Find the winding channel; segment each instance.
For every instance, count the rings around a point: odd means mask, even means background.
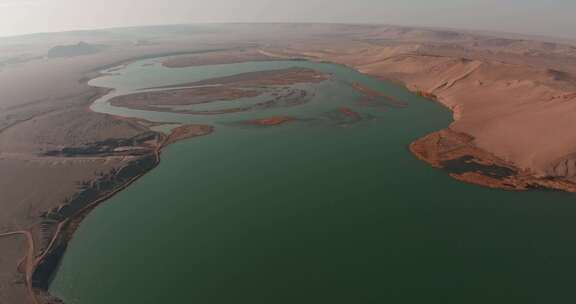
[[[549,300],[568,295],[576,268],[576,202],[574,194],[538,191],[519,193],[488,189],[459,182],[415,159],[406,148],[411,141],[450,124],[451,112],[392,83],[383,82],[338,65],[300,61],[258,62],[170,69],[160,66],[158,58],[135,62],[93,80],[90,85],[115,89],[92,105],[93,111],[169,123],[201,123],[215,126],[214,134],[181,142],[167,148],[158,167],[95,210],[85,219],[71,242],[49,291],[70,304],[187,303],[380,303],[386,301],[459,303],[483,300]],[[312,100],[302,105],[209,116],[135,110],[111,106],[108,99],[147,88],[185,83],[249,72],[294,67],[307,67],[332,75],[332,79],[308,88],[316,93]],[[355,82],[408,103],[407,107],[374,108],[357,103],[361,95],[349,85]],[[297,121],[273,127],[248,127],[236,122],[275,115],[296,116]],[[334,119],[335,109],[348,107],[366,118],[354,123]]]

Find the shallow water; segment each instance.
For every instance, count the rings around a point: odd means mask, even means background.
[[[94,211],[84,221],[74,237],[51,287],[51,292],[72,304],[179,303],[382,303],[387,300],[404,303],[535,302],[553,303],[574,298],[571,292],[576,265],[576,196],[557,192],[504,192],[461,183],[415,159],[406,148],[412,140],[450,124],[450,113],[439,105],[414,95],[393,84],[381,82],[341,66],[307,62],[264,62],[172,69],[147,64],[155,60],[136,62],[112,75],[95,79],[91,84],[118,89],[93,105],[95,111],[146,118],[154,121],[212,123],[216,128],[214,134],[174,144],[163,153],[161,165]],[[111,107],[106,99],[147,87],[176,84],[251,71],[282,68],[299,65],[334,74],[334,80],[317,85],[314,100],[302,106],[209,116],[149,112]],[[347,85],[353,80],[409,103],[409,107],[378,109],[358,106],[358,94]],[[300,118],[297,122],[269,128],[245,127],[234,122],[274,115],[290,115]],[[371,119],[349,124],[336,123],[325,114],[345,105]]]

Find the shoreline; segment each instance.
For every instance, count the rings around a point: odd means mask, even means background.
[[[471,155],[460,155],[469,158],[464,163],[489,164],[498,164],[515,172],[503,180],[482,174],[481,170],[470,171],[462,173],[455,173],[435,159],[430,158],[422,152],[423,143],[431,137],[437,136],[443,132],[454,132],[450,126],[462,116],[460,106],[451,107],[441,101],[439,96],[432,92],[425,91],[402,80],[370,74],[352,65],[324,60],[319,58],[309,57],[302,57],[306,60],[318,62],[326,62],[346,67],[379,80],[389,82],[402,87],[406,90],[438,105],[450,111],[452,115],[452,120],[445,128],[434,131],[422,137],[413,140],[407,147],[409,152],[416,158],[434,168],[444,170],[452,178],[460,182],[496,189],[508,191],[519,191],[542,190],[559,191],[571,193],[576,193],[576,183],[561,177],[543,176],[538,176],[528,169],[521,168],[511,162],[498,157],[490,152],[471,144],[474,139],[471,135],[464,133],[458,133],[470,138],[466,143],[467,149],[471,150]],[[428,153],[439,154],[443,149],[439,146],[428,146]],[[356,89],[370,98],[371,93],[353,84]],[[444,159],[442,161],[448,161],[457,159]],[[381,94],[385,98],[389,97]]]
[[[83,220],[93,210],[130,186],[158,166],[161,162],[161,154],[164,149],[177,142],[195,137],[209,135],[214,131],[214,127],[207,125],[182,124],[174,129],[168,134],[152,130],[153,122],[147,128],[158,136],[158,140],[150,151],[143,155],[138,155],[121,169],[133,169],[129,166],[139,166],[139,162],[144,162],[146,166],[128,179],[115,186],[112,190],[99,194],[95,199],[87,201],[83,207],[72,214],[58,221],[56,230],[47,248],[35,256],[29,257],[27,253],[25,258],[32,258],[33,263],[27,271],[30,275],[28,287],[35,299],[40,299],[46,303],[65,303],[49,293],[49,287],[64,255],[67,247]],[[85,108],[89,112],[97,113],[90,108],[94,101],[107,94],[114,89],[89,86],[89,90],[93,90],[95,93],[90,102]],[[129,118],[116,115],[109,115],[119,120],[139,121],[140,119]],[[152,159],[151,164],[146,162]]]
[[[74,234],[84,219],[90,212],[115,195],[124,190],[158,166],[161,161],[161,152],[170,145],[182,140],[211,134],[214,130],[213,126],[203,125],[188,125],[184,124],[175,128],[167,136],[161,132],[154,131],[147,127],[150,131],[158,134],[161,139],[153,149],[154,162],[148,168],[119,185],[112,190],[87,203],[78,211],[57,223],[57,229],[48,247],[35,258],[30,270],[31,279],[28,285],[34,299],[40,298],[47,303],[65,303],[49,293],[49,286],[59,266],[68,245]],[[89,81],[102,75],[101,71],[106,69],[144,59],[169,57],[161,54],[156,56],[146,56],[142,58],[135,58],[112,64],[107,65],[97,70],[92,70],[80,80],[93,94],[85,109],[90,112],[95,113],[91,107],[93,102],[115,90],[111,88],[95,87],[88,85]],[[109,114],[105,114],[120,120],[138,121],[138,119]],[[187,52],[181,55],[213,52],[214,50],[195,52]],[[137,158],[146,158],[146,154]]]
[[[36,304],[39,299],[47,303],[63,303],[65,302],[49,293],[49,286],[60,264],[62,258],[71,239],[85,217],[94,209],[128,187],[158,166],[161,161],[161,152],[170,145],[193,137],[209,135],[214,131],[214,127],[207,125],[189,125],[183,124],[175,128],[167,135],[161,132],[151,130],[152,123],[147,128],[152,132],[158,134],[160,139],[156,144],[152,152],[154,159],[153,163],[142,172],[135,175],[112,190],[86,203],[82,208],[66,218],[57,222],[57,228],[47,248],[34,257],[32,253],[27,253],[23,260],[32,259],[33,263],[26,270],[30,277],[26,284],[32,299]],[[209,50],[150,55],[133,58],[105,65],[97,69],[90,70],[79,80],[87,87],[86,91],[92,92],[90,100],[84,108],[89,112],[95,113],[91,107],[93,102],[115,90],[113,88],[95,87],[88,84],[91,80],[104,75],[100,72],[106,69],[140,60],[154,58],[161,58],[179,55],[201,54],[231,49],[214,49]],[[117,115],[105,114],[120,120],[138,121],[142,120]],[[137,160],[148,156],[137,156]],[[31,232],[26,230],[27,234]]]
[[[58,228],[49,245],[35,260],[31,271],[32,275],[30,288],[33,290],[36,297],[45,299],[49,303],[64,303],[62,300],[50,294],[48,290],[51,282],[54,276],[57,271],[69,243],[82,222],[90,212],[116,195],[130,186],[158,166],[161,162],[161,154],[163,150],[169,146],[182,140],[200,136],[210,135],[213,131],[212,126],[198,125],[183,125],[176,128],[168,135],[161,134],[162,139],[150,154],[139,158],[141,160],[151,156],[153,157],[153,162],[141,172],[133,176],[128,180],[119,185],[109,192],[88,203],[82,208],[69,217],[58,223]],[[196,133],[198,126],[204,133],[200,134]],[[131,119],[123,117],[121,119]]]
[[[492,188],[508,190],[516,190],[549,189],[576,192],[576,184],[566,181],[536,177],[526,170],[522,170],[471,144],[472,139],[469,135],[452,131],[449,124],[446,128],[439,130],[413,141],[409,146],[409,151],[417,158],[436,168],[446,169],[451,177],[460,181]],[[127,181],[119,185],[113,190],[88,203],[81,209],[64,221],[59,223],[61,226],[50,245],[35,262],[32,274],[36,275],[42,264],[47,262],[52,265],[40,285],[48,287],[55,273],[58,269],[59,263],[65,252],[67,245],[83,220],[91,211],[115,195],[128,187],[160,164],[162,150],[173,143],[193,137],[211,134],[214,131],[212,127],[203,134],[193,134],[182,125],[177,132],[182,132],[171,142],[170,136],[157,132],[162,138],[150,155],[154,157],[152,164],[142,172],[132,177]],[[457,120],[458,110],[450,108],[437,99],[434,94],[411,89],[406,83],[402,83],[405,89],[428,100],[436,103],[450,110],[453,115],[453,120]],[[36,288],[39,283],[33,282],[31,287],[34,291],[37,297],[42,297],[60,304],[61,300],[49,294],[48,289]],[[93,101],[107,94],[111,89],[90,87],[99,91],[87,108],[90,112]],[[462,166],[472,165],[472,171],[460,172],[451,172],[450,168]],[[342,65],[366,75],[371,75],[363,72],[352,66]],[[111,115],[119,119],[133,119],[129,118]],[[455,160],[460,162],[453,164],[447,162]],[[505,171],[499,175],[491,172]],[[441,141],[449,142],[444,146]],[[131,62],[139,59],[133,59],[125,62]],[[511,175],[508,170],[515,171]],[[313,59],[303,59],[305,60],[318,61]],[[481,174],[477,171],[490,173]],[[343,65],[338,63],[332,64]]]
[[[408,149],[413,156],[434,168],[443,170],[452,178],[461,182],[496,189],[511,191],[547,190],[576,193],[576,184],[563,178],[548,176],[538,176],[528,169],[524,169],[509,161],[503,159],[486,150],[480,148],[473,144],[474,137],[466,133],[457,132],[451,129],[450,125],[460,117],[459,108],[452,108],[443,103],[435,94],[419,90],[412,90],[405,83],[404,87],[411,92],[448,109],[452,113],[453,121],[447,127],[430,133],[413,141],[409,144]]]

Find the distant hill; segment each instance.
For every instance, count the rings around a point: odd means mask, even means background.
[[[71,45],[62,45],[56,46],[52,48],[48,51],[47,56],[49,58],[69,57],[78,56],[92,54],[96,53],[102,50],[104,46],[100,45],[91,44],[83,42],[79,42],[79,43]]]

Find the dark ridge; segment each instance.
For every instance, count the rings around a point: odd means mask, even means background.
[[[78,43],[73,45],[62,45],[56,46],[52,48],[48,51],[47,56],[49,58],[70,57],[86,55],[97,53],[104,49],[106,47],[102,45],[95,45],[83,42]]]
[[[81,183],[80,187],[80,191],[71,198],[67,199],[62,207],[53,209],[44,215],[45,218],[59,221],[70,218],[86,207],[90,204],[104,195],[113,191],[127,182],[131,179],[137,176],[142,175],[153,168],[156,164],[156,157],[151,153],[134,161],[132,161],[124,167],[118,170],[113,170],[104,174],[97,180],[92,182],[88,181]]]
[[[512,176],[517,174],[517,171],[511,168],[494,165],[484,165],[479,163],[475,161],[474,156],[466,155],[459,158],[445,161],[444,160],[441,164],[443,168],[451,173],[458,174],[463,174],[469,172],[475,172],[490,177],[500,179]]]
[[[68,242],[80,219],[88,213],[95,205],[90,205],[98,200],[103,198],[117,190],[128,185],[135,177],[141,176],[155,167],[158,163],[158,159],[154,154],[150,154],[133,161],[121,169],[105,174],[98,180],[91,183],[87,182],[83,183],[83,190],[66,202],[65,206],[61,208],[57,208],[43,215],[46,220],[56,221],[73,220],[67,223],[55,241],[54,245],[36,267],[32,276],[32,287],[47,292],[54,274],[57,270],[67,247]],[[75,219],[77,223],[73,223]]]
[[[45,156],[57,156],[72,157],[79,156],[102,155],[109,155],[117,153],[116,149],[124,147],[136,148],[145,142],[151,140],[158,140],[160,135],[157,132],[149,131],[127,139],[112,139],[91,143],[77,147],[66,147],[59,150],[52,150],[44,153]],[[132,149],[130,155],[141,155],[149,152],[146,150],[142,150]]]
[[[552,192],[556,192],[559,190],[555,189],[554,189],[535,184],[532,184],[528,186],[528,189],[538,191]]]
[[[32,276],[32,287],[40,290],[47,291],[49,287],[53,275],[58,268],[61,260],[64,254],[67,247],[67,242],[59,241],[37,266]]]
[[[553,80],[558,81],[566,81],[571,80],[572,77],[568,73],[561,71],[553,69],[548,69],[547,72],[548,74]]]

